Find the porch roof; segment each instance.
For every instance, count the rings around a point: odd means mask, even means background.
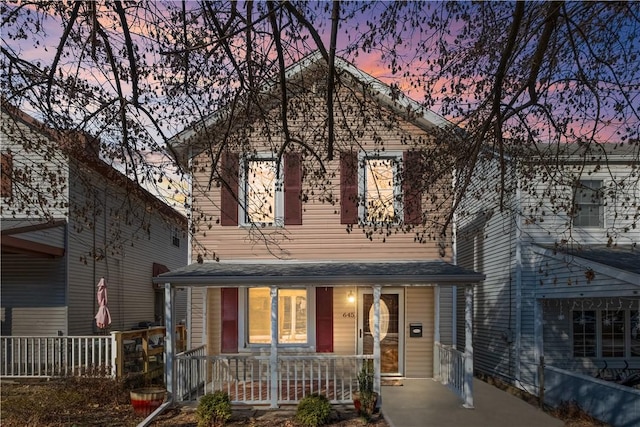
[[[297,286],[301,284],[324,286],[324,285],[339,286],[367,285],[396,286],[400,285],[419,286],[476,284],[484,279],[486,275],[439,260],[429,261],[404,261],[372,262],[347,261],[345,262],[331,261],[320,262],[316,261],[240,262],[214,262],[196,263],[165,273],[153,278],[153,282],[160,284],[169,283],[173,286],[211,286],[215,287],[264,285]]]

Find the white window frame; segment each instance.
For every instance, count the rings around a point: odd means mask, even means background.
[[[606,227],[606,217],[604,196],[605,180],[601,179],[580,179],[578,185],[573,189],[574,193],[574,203],[575,213],[572,221],[574,226],[578,228],[593,229],[601,229]],[[598,214],[599,218],[597,225],[582,225],[577,223],[580,215],[579,205],[596,206],[595,204],[581,203],[578,200],[578,196],[581,191],[584,191],[585,187],[592,189],[594,189],[593,184],[600,182],[600,186],[596,189],[600,194],[598,206],[599,210]]]
[[[594,308],[584,309],[574,309],[570,311],[571,349],[571,357],[575,359],[583,359],[588,358],[614,360],[621,360],[637,356],[631,356],[631,341],[632,336],[631,325],[631,313],[640,309],[634,308],[619,309],[613,307],[607,310],[602,308],[598,309]],[[596,316],[595,323],[596,321],[596,351],[594,356],[576,356],[574,349],[574,339],[575,335],[573,317],[575,312],[581,312],[594,311]],[[624,354],[621,356],[603,356],[603,331],[602,327],[603,317],[607,312],[611,313],[624,312],[624,326],[625,330],[624,341]]]
[[[362,151],[358,153],[358,199],[360,202],[358,208],[358,215],[361,222],[365,224],[402,224],[404,217],[404,199],[401,173],[403,166],[403,151],[367,152]],[[390,222],[388,221],[378,222],[370,221],[367,214],[367,172],[366,168],[368,160],[378,160],[394,160],[393,180],[393,191],[395,220]]]
[[[240,162],[240,176],[239,197],[240,205],[238,211],[238,225],[248,227],[254,226],[261,227],[284,227],[284,169],[282,161],[279,169],[277,166],[277,156],[272,153],[258,153],[254,155],[241,157]],[[274,222],[252,222],[248,220],[247,203],[247,192],[248,178],[247,174],[249,162],[261,162],[269,161],[274,163],[277,173],[276,181],[274,185]]]
[[[309,286],[292,286],[288,287],[278,287],[278,290],[293,289],[306,290],[307,298],[307,343],[280,343],[278,339],[277,348],[292,349],[296,351],[315,351],[316,343],[316,312],[315,308],[316,302],[315,291],[315,287]],[[271,343],[249,343],[248,306],[248,291],[249,287],[241,287],[238,293],[238,334],[239,352],[259,352],[271,346]],[[255,288],[265,287],[267,286],[255,286]]]

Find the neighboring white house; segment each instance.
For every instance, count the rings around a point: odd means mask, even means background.
[[[506,162],[504,175],[497,157],[487,154],[458,213],[458,260],[460,265],[483,272],[487,279],[474,290],[474,359],[476,371],[495,377],[534,393],[539,393],[539,367],[543,356],[545,365],[590,377],[607,375],[615,370],[623,376],[640,367],[640,233],[638,226],[640,211],[638,143],[627,144],[573,145],[538,145],[525,160]],[[623,421],[608,419],[615,425],[625,425]],[[566,382],[564,389],[569,391],[573,387]],[[547,394],[552,386],[547,383]]]
[[[154,288],[152,276],[184,265],[187,261],[187,223],[185,217],[124,176],[98,157],[99,142],[84,134],[56,132],[3,100],[1,132],[2,178],[1,211],[2,224],[1,305],[2,335],[88,335],[98,333],[94,318],[98,308],[96,297],[97,284],[103,276],[108,282],[108,306],[113,320],[109,330],[126,330],[139,326],[140,322],[162,323],[164,311],[164,293]],[[177,320],[186,319],[186,291],[178,291]]]

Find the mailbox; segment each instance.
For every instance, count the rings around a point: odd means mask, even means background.
[[[422,323],[410,323],[410,337],[422,337]]]

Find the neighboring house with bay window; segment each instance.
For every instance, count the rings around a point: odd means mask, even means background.
[[[636,425],[640,420],[640,407],[631,420],[623,420],[625,414],[634,414],[620,385],[589,380],[600,377],[623,383],[625,377],[640,370],[640,257],[638,221],[640,217],[639,154],[638,141],[622,144],[541,144],[534,146],[528,156],[508,161],[502,176],[499,158],[487,151],[458,212],[458,259],[460,265],[483,272],[486,280],[474,290],[474,350],[476,371],[505,381],[535,394],[540,392],[540,363],[546,366],[545,395],[550,403],[575,400],[586,410],[613,425]],[[637,393],[631,400],[640,401],[640,393],[625,387],[628,393]]]
[[[192,264],[162,275],[153,281],[165,285],[169,297],[178,287],[190,288],[190,338],[194,353],[168,357],[170,367],[175,356],[178,362],[167,383],[180,401],[195,386],[184,372],[196,372],[194,363],[206,362],[198,379],[205,385],[230,390],[233,402],[281,404],[297,402],[303,395],[290,393],[286,384],[297,384],[303,389],[317,376],[325,393],[333,402],[348,402],[354,389],[352,363],[372,358],[377,389],[386,378],[429,378],[441,371],[440,343],[450,344],[453,334],[452,287],[467,289],[469,316],[471,307],[471,287],[482,281],[482,274],[453,265],[451,232],[442,238],[420,238],[410,230],[423,224],[424,212],[433,211],[436,190],[429,194],[414,178],[423,174],[424,160],[421,148],[433,143],[437,134],[451,124],[343,60],[336,59],[337,78],[334,99],[336,121],[333,157],[324,150],[328,139],[326,103],[327,64],[321,56],[316,53],[287,69],[289,141],[278,131],[253,118],[266,114],[277,124],[282,109],[277,93],[264,92],[264,108],[231,118],[222,111],[175,136],[172,147],[184,165],[192,165]],[[266,378],[271,389],[261,394],[253,387]],[[471,344],[469,340],[466,357],[468,373],[472,372]],[[471,387],[460,392],[471,407]],[[450,188],[450,172],[445,187]]]
[[[187,222],[185,217],[103,161],[98,155],[100,141],[82,133],[55,131],[2,99],[0,132],[2,161],[1,216],[1,303],[2,336],[90,335],[105,332],[96,327],[94,316],[98,310],[97,285],[103,276],[107,282],[108,304],[112,321],[109,330],[128,330],[142,323],[161,323],[164,315],[164,292],[153,285],[151,277],[184,265],[187,261]],[[186,291],[178,291],[176,302],[178,320],[186,318]]]

